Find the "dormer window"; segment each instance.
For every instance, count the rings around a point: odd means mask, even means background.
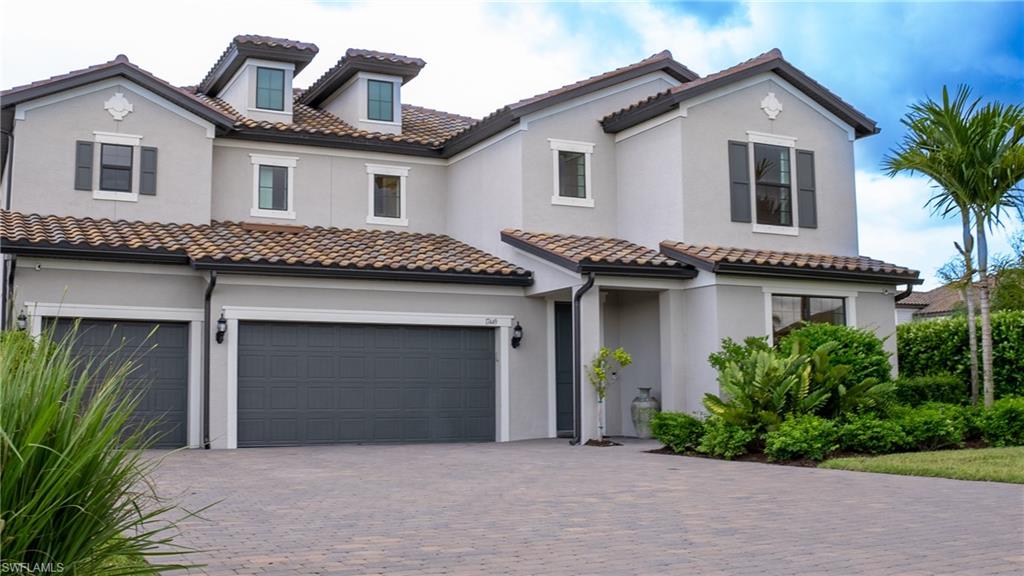
[[[280,111],[284,111],[285,71],[281,69],[262,67],[257,67],[256,98],[256,107],[262,109]]]
[[[367,82],[367,116],[369,120],[390,122],[394,121],[394,86],[392,82],[370,79]]]

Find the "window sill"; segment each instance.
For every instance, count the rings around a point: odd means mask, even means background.
[[[264,218],[285,219],[292,220],[296,219],[296,215],[294,211],[271,210],[252,208],[250,212],[251,216]]]
[[[128,202],[138,202],[138,193],[130,192],[95,190],[93,193],[93,198],[97,200],[117,201]]]
[[[753,233],[793,236],[799,236],[799,232],[797,226],[780,226],[757,224],[753,224]]]
[[[368,216],[365,223],[371,224],[397,226],[408,227],[408,218],[392,218],[386,217]]]
[[[360,120],[361,123],[377,124],[395,127],[401,127],[401,122],[395,121],[374,120],[365,118]]]
[[[249,107],[247,111],[253,112],[257,112],[273,114],[284,115],[288,116],[292,114],[287,110],[268,109],[256,107]]]
[[[593,198],[577,198],[557,196],[553,196],[551,199],[551,204],[556,205],[593,208],[595,205]]]

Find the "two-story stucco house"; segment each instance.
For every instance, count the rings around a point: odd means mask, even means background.
[[[779,336],[805,320],[870,327],[894,350],[894,297],[919,281],[918,272],[858,255],[853,142],[877,132],[874,122],[786,61],[777,49],[703,78],[664,53],[506,106],[479,120],[404,103],[403,88],[425,70],[421,59],[366,50],[348,50],[326,74],[297,90],[301,72],[319,51],[313,44],[259,36],[237,36],[195,87],[174,87],[119,56],[112,61],[2,92],[4,285],[6,325],[64,333],[81,318],[80,350],[93,353],[145,345],[139,419],[163,417],[164,445],[223,448],[336,442],[499,441],[569,435],[585,441],[597,432],[596,399],[583,371],[601,345],[626,348],[636,359],[608,395],[607,433],[633,435],[628,406],[638,387],[652,387],[667,410],[699,411],[704,393],[717,390],[716,376],[706,360],[724,337]]]

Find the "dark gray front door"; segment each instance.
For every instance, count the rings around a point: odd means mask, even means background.
[[[178,323],[82,319],[74,341],[73,352],[84,362],[90,360],[100,361],[113,353],[110,366],[115,366],[129,359],[133,360],[138,367],[129,374],[126,384],[128,391],[141,393],[131,423],[135,425],[154,422],[151,429],[156,447],[173,448],[185,446],[187,441],[188,369],[188,324]],[[63,338],[73,327],[73,319],[58,319],[55,331],[55,339]]]
[[[567,302],[555,302],[554,318],[556,379],[556,417],[557,431],[560,436],[571,436],[573,432],[573,396],[572,392],[573,382],[573,341],[572,304]]]
[[[495,436],[495,366],[493,330],[480,328],[304,323],[244,322],[239,325],[237,401],[238,446],[259,446],[338,443],[493,441]]]

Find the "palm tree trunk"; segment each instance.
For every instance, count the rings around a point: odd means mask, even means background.
[[[973,264],[972,260],[973,244],[973,239],[971,235],[970,216],[969,210],[963,207],[961,211],[963,231],[963,246],[961,250],[965,266],[965,296],[967,311],[967,323],[970,361],[971,395],[972,405],[977,405],[979,394],[979,381],[977,332],[973,292]]]
[[[987,275],[987,240],[985,230],[986,221],[982,215],[976,219],[978,243],[978,264],[980,287],[980,301],[982,328],[982,358],[984,402],[985,407],[990,407],[994,401],[993,353],[992,348],[992,339],[989,300],[989,287]]]

